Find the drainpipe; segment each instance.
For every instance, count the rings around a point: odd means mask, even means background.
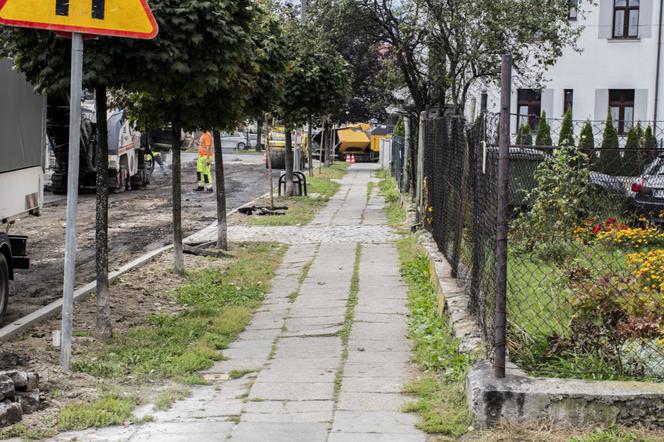
[[[660,0],[659,11],[658,32],[657,55],[656,69],[655,88],[654,111],[653,133],[656,133],[658,113],[660,81],[661,49],[662,51],[662,30],[664,11],[664,0]]]

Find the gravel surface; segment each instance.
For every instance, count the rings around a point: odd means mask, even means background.
[[[51,204],[44,208],[40,217],[31,217],[21,220],[11,229],[11,233],[29,236],[28,249],[31,259],[31,269],[27,271],[17,271],[15,279],[11,284],[11,295],[7,314],[0,324],[5,325],[60,297],[62,293],[66,201],[50,197]],[[171,191],[170,180],[156,171],[151,185],[144,189],[111,195],[109,203],[109,266],[112,270],[150,250],[158,248],[171,242]],[[235,161],[226,161],[226,185],[228,210],[235,208],[265,193],[268,188],[264,165]],[[94,279],[95,271],[95,194],[80,195],[77,224],[77,254],[76,285],[81,285]],[[216,203],[213,194],[194,192],[196,174],[193,165],[183,168],[182,178],[183,198],[183,229],[186,236],[210,224],[216,217]]]

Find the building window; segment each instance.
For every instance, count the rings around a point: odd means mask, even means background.
[[[579,0],[569,0],[568,17],[569,20],[573,20],[574,21],[578,19]]]
[[[517,129],[518,130],[521,124],[527,121],[530,125],[531,129],[535,129],[539,121],[541,113],[541,93],[539,90],[529,89],[519,89],[517,95],[517,106],[518,110]]]
[[[573,90],[571,89],[565,89],[564,92],[564,113],[571,112],[572,112],[573,108]]]
[[[617,90],[609,90],[609,107],[614,124],[619,134],[624,135],[632,127],[634,119],[634,90],[621,89]]]
[[[640,4],[640,0],[614,0],[613,33],[613,38],[618,39],[638,38]]]

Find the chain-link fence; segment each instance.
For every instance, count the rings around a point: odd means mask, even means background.
[[[400,190],[403,190],[403,185],[402,180],[404,164],[404,138],[399,136],[394,136],[391,140],[391,158],[390,167],[392,175],[395,179],[399,186]]]
[[[539,130],[517,129],[509,149],[509,229],[507,263],[507,346],[510,359],[523,369],[536,374],[572,377],[611,379],[630,378],[664,380],[664,228],[664,149],[656,128],[664,127],[664,123],[632,125],[624,136],[617,133],[616,127],[625,128],[618,121],[612,131],[599,123],[549,120],[548,128]],[[471,307],[488,341],[492,345],[495,286],[498,116],[487,115],[471,126],[461,118],[449,117],[425,120],[424,221],[471,299]]]

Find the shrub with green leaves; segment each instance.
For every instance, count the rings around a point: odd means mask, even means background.
[[[579,143],[578,147],[582,149],[595,149],[595,143],[593,130],[592,123],[587,119],[583,126],[580,134]]]
[[[584,216],[589,205],[589,192],[590,172],[587,166],[588,156],[573,146],[563,146],[545,159],[537,168],[534,175],[534,179],[537,184],[533,190],[527,193],[526,199],[531,208],[520,215],[515,222],[514,227],[515,240],[531,252],[537,243],[572,240],[574,228]]]
[[[536,136],[536,140],[535,144],[538,146],[550,146],[553,144],[551,134],[551,129],[548,123],[545,112],[542,112],[541,117],[538,123]]]
[[[601,146],[602,150],[596,168],[600,172],[608,174],[615,174],[616,164],[619,157],[618,151],[614,150],[619,148],[619,139],[617,130],[614,126],[611,112],[608,112]]]
[[[521,145],[523,146],[528,145],[532,145],[533,140],[532,137],[531,130],[530,126],[528,122],[523,122],[520,126],[517,132],[516,145]]]
[[[573,122],[571,109],[565,112],[560,132],[558,146],[575,146]],[[591,129],[591,138],[592,136],[592,127]]]

